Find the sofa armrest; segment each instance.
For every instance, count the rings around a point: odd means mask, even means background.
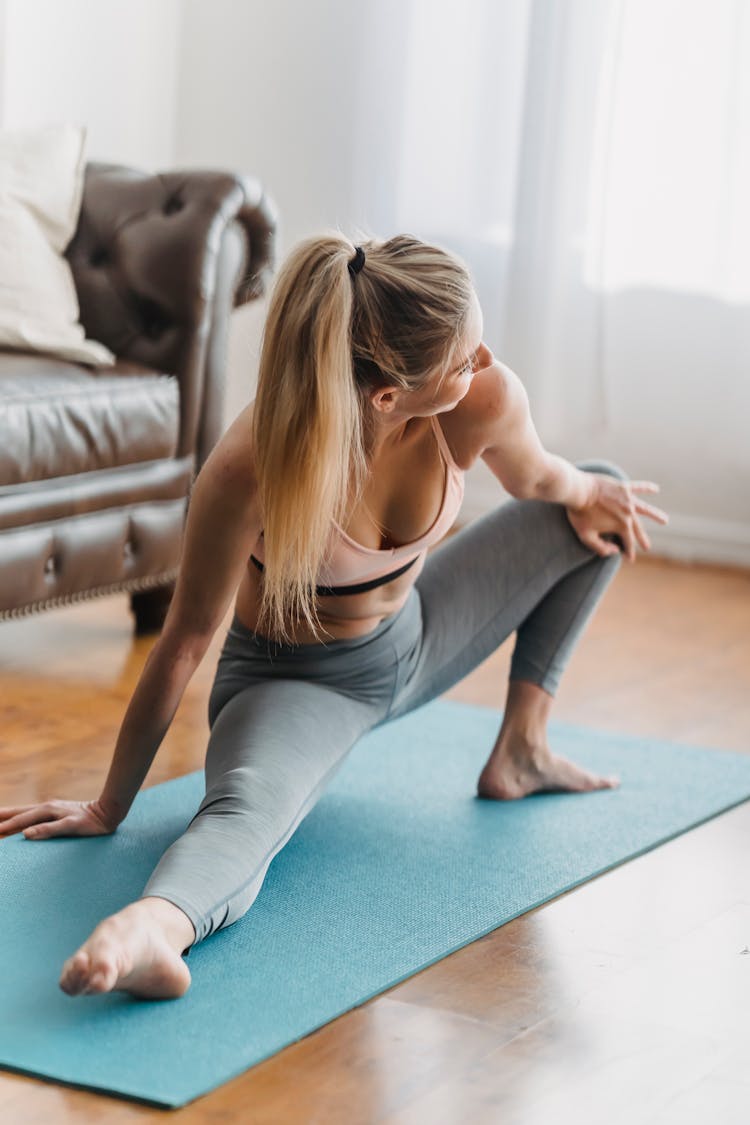
[[[180,432],[177,456],[194,455],[196,473],[221,432],[229,317],[234,307],[264,295],[275,267],[276,208],[257,179],[221,172],[192,169],[153,174],[114,164],[88,163],[78,227],[66,251],[76,285],[82,323],[88,336],[107,345],[116,355],[178,377],[180,385]]]

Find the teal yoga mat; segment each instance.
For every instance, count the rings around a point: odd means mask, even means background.
[[[61,966],[100,920],[139,896],[162,851],[186,828],[203,794],[202,770],[143,791],[114,836],[31,842],[19,834],[0,841],[0,1067],[168,1107],[182,1106],[398,982],[528,910],[750,798],[750,756],[551,722],[548,733],[554,750],[597,772],[621,776],[621,788],[586,794],[547,793],[503,803],[475,798],[475,782],[500,726],[501,712],[439,699],[365,736],[354,748],[324,794],[271,865],[259,897],[244,918],[193,948],[188,961],[193,981],[185,997],[170,1001],[143,1001],[122,993],[70,998],[57,987]]]

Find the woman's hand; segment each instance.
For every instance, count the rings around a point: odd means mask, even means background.
[[[632,563],[636,559],[636,540],[644,550],[650,549],[651,544],[639,518],[639,514],[645,515],[662,524],[666,524],[669,518],[665,512],[648,504],[633,494],[642,491],[654,492],[659,490],[659,485],[650,481],[622,481],[607,474],[592,473],[596,486],[588,503],[582,508],[565,507],[568,519],[582,542],[603,557],[617,553],[619,548],[603,539],[602,534],[613,533],[620,537],[624,545],[624,552]]]
[[[98,800],[82,802],[59,800],[51,800],[42,804],[0,808],[0,835],[9,835],[23,830],[26,837],[32,839],[41,839],[60,836],[88,836],[110,834],[116,830],[118,823],[100,804]]]

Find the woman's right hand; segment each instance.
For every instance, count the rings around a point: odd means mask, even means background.
[[[98,800],[81,802],[61,800],[51,800],[41,804],[0,808],[0,837],[23,831],[27,838],[35,840],[61,836],[88,836],[112,834],[120,823],[109,816]]]

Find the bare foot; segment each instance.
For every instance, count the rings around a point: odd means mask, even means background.
[[[583,792],[618,787],[621,781],[616,777],[604,778],[584,770],[567,759],[553,755],[546,744],[531,743],[516,734],[499,741],[483,769],[478,780],[478,796],[496,799],[517,799],[538,791],[570,791]]]
[[[59,983],[63,991],[70,995],[94,994],[117,990],[127,991],[136,996],[151,998],[176,998],[182,996],[190,986],[191,974],[186,964],[169,942],[157,920],[137,902],[99,923],[85,943],[64,964]]]

